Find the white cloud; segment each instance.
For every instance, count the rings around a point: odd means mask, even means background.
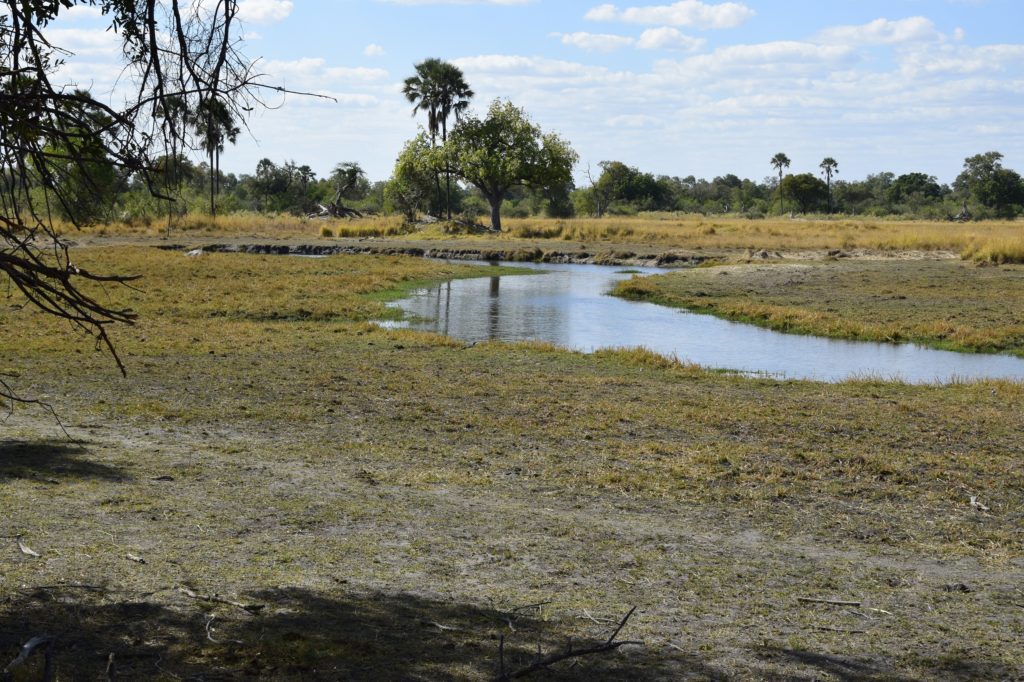
[[[307,83],[321,83],[325,79],[332,81],[365,82],[381,81],[387,78],[389,74],[386,70],[377,68],[355,67],[328,67],[324,58],[302,58],[295,60],[284,61],[278,60],[271,60],[262,64],[262,69],[273,78],[298,79]]]
[[[629,114],[625,115],[615,116],[605,120],[605,125],[609,127],[620,128],[629,128],[636,129],[649,128],[658,125],[660,122],[658,118],[652,116],[639,114]]]
[[[385,55],[386,53],[385,49],[381,46],[377,44],[371,43],[364,48],[363,53],[365,56],[372,57],[377,57]]]
[[[636,44],[639,49],[665,49],[689,52],[697,51],[705,44],[705,40],[687,36],[674,27],[663,27],[644,30]]]
[[[532,4],[538,0],[377,0],[377,1],[391,4],[408,5],[438,5],[442,4],[455,5],[472,5],[476,4],[487,5],[501,5],[508,6]]]
[[[850,25],[827,28],[819,33],[818,40],[824,43],[855,45],[855,44],[890,45],[914,42],[937,40],[941,37],[932,21],[924,17],[918,16],[894,21],[880,18],[863,25]]]
[[[698,55],[679,61],[662,60],[656,63],[655,70],[663,74],[671,74],[691,80],[704,78],[713,74],[717,75],[726,74],[745,76],[768,72],[791,76],[826,72],[839,64],[857,60],[856,52],[850,47],[841,45],[825,45],[794,41],[778,41],[758,44],[737,45],[720,48],[708,54]]]
[[[75,5],[61,12],[59,16],[62,19],[73,21],[98,19],[102,16],[102,12],[101,8],[87,5]]]
[[[689,26],[706,29],[716,29],[731,28],[741,25],[753,17],[756,13],[745,5],[733,2],[717,4],[709,4],[696,0],[681,0],[670,5],[654,5],[638,7],[631,7],[621,10],[613,4],[605,4],[594,7],[585,14],[586,19],[594,21],[617,21],[650,25]]]
[[[998,44],[974,48],[961,45],[942,46],[938,49],[913,51],[904,56],[902,62],[902,72],[908,76],[939,75],[951,76],[988,73],[993,74],[1011,73],[1020,74],[1020,64],[1024,62],[1024,44]],[[1015,80],[1020,81],[1019,74]]]
[[[240,0],[238,8],[238,15],[241,20],[261,24],[267,24],[281,21],[289,16],[293,8],[293,0]]]
[[[73,28],[49,28],[46,32],[46,39],[56,46],[68,50],[77,55],[98,55],[119,56],[121,52],[121,44],[119,34],[100,28],[95,29]]]
[[[584,32],[576,32],[567,34],[553,33],[552,36],[560,38],[563,44],[577,47],[582,49],[609,52],[624,47],[634,45],[634,39],[629,37],[609,34],[596,34]]]

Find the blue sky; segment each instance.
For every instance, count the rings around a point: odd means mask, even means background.
[[[259,59],[270,81],[334,96],[338,103],[289,96],[281,108],[255,114],[249,124],[252,132],[222,156],[223,169],[251,173],[260,158],[309,164],[322,176],[340,161],[359,161],[373,179],[386,179],[404,141],[415,135],[417,122],[399,89],[416,61],[435,56],[459,64],[477,95],[473,107],[480,112],[497,96],[524,107],[536,122],[570,140],[582,159],[576,176],[603,160],[618,160],[658,174],[709,178],[729,172],[759,180],[771,173],[769,157],[782,150],[793,160],[792,172],[814,171],[825,155],[839,160],[840,178],[861,178],[869,173],[922,171],[951,182],[968,155],[995,149],[1005,153],[1005,164],[1024,172],[1024,3],[1019,0],[734,0],[664,0],[620,2],[558,0],[240,0],[249,56]],[[107,86],[100,64],[117,53],[103,54],[103,39],[89,34],[102,20],[85,14],[60,25],[84,64],[67,72],[100,92]]]

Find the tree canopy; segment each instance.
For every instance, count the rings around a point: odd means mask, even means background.
[[[1003,155],[995,150],[965,158],[963,170],[954,182],[954,188],[963,194],[971,196],[984,207],[992,209],[1000,216],[1009,217],[1015,214],[1014,207],[1024,205],[1024,182],[1017,172],[1003,167],[1002,163]]]
[[[508,191],[517,186],[524,186],[543,191],[551,191],[572,185],[572,170],[579,157],[568,143],[555,134],[542,132],[539,126],[531,122],[525,112],[508,101],[494,100],[484,118],[467,117],[455,127],[443,149],[443,165],[450,167],[455,174],[478,189],[491,206],[491,230],[501,230],[501,206]]]

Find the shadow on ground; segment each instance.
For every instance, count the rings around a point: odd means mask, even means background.
[[[131,478],[121,470],[84,459],[90,453],[85,446],[67,441],[38,441],[6,440],[0,442],[0,484],[6,479],[22,478],[56,482],[62,479],[99,479],[117,482],[127,481]]]
[[[245,596],[239,603],[266,605],[253,615],[239,606],[193,599],[175,588],[133,601],[97,586],[28,589],[0,603],[0,667],[12,660],[29,637],[44,634],[57,638],[52,651],[58,679],[103,679],[112,653],[117,679],[272,679],[473,680],[493,678],[498,671],[499,635],[505,637],[507,671],[530,664],[540,645],[546,654],[565,647],[567,627],[577,632],[576,647],[607,638],[612,628],[581,621],[553,621],[487,608],[407,595],[328,595],[301,589],[271,590]],[[629,646],[614,652],[561,663],[531,678],[546,680],[623,680],[724,679],[723,675],[684,654],[658,646]],[[43,655],[33,656],[26,680],[43,670]],[[628,624],[621,638],[629,639]]]
[[[960,680],[975,680],[979,681],[1023,679],[1020,671],[1012,670],[1001,662],[991,661],[968,661],[953,656],[928,662],[928,671],[925,677],[903,675],[880,657],[859,657],[855,655],[843,655],[796,649],[765,647],[758,652],[762,659],[774,661],[781,667],[794,666],[802,671],[808,671],[808,675],[780,678],[797,680],[826,679],[846,682],[917,682],[923,679]]]

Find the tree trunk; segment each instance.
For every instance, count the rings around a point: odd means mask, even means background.
[[[451,170],[446,157],[446,190],[445,199],[447,220],[451,221],[452,218],[450,200],[451,181]],[[446,130],[446,121],[442,121],[442,147],[446,144],[447,131]]]
[[[215,196],[215,188],[214,151],[211,149],[209,158],[210,162],[210,205],[211,217],[216,217]]]
[[[494,197],[487,197],[491,207],[491,227],[492,231],[499,232],[501,231],[501,220],[500,209],[504,198],[500,194]]]

